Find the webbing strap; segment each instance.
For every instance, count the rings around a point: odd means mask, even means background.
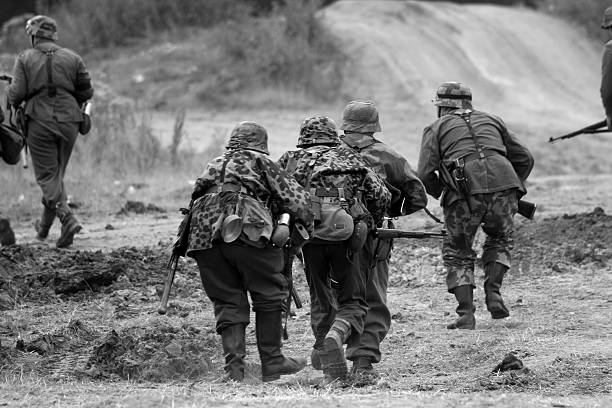
[[[485,158],[484,147],[480,144],[478,143],[476,134],[471,124],[470,118],[471,112],[472,111],[468,111],[459,115],[465,122],[468,128],[468,129],[478,153],[480,159]]]
[[[53,60],[53,56],[55,52],[54,50],[50,50],[44,52],[47,58],[46,61],[47,83],[47,92],[49,97],[54,97],[57,95],[57,91],[56,87],[53,82],[52,66]]]

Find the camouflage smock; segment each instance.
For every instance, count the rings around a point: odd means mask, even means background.
[[[604,47],[602,57],[602,77],[600,89],[600,93],[605,112],[607,117],[612,119],[612,41],[608,41]]]
[[[491,193],[511,189],[518,189],[523,195],[526,191],[523,183],[531,172],[534,162],[531,154],[507,128],[501,118],[479,111],[472,111],[470,121],[476,136],[477,143],[483,147],[486,154],[484,158],[466,159],[464,171],[467,178],[471,194]],[[418,174],[425,186],[428,193],[437,198],[444,194],[441,198],[441,205],[446,206],[460,198],[459,194],[447,188],[438,173],[440,166],[457,158],[477,154],[476,146],[465,120],[460,115],[467,112],[459,109],[452,113],[441,117],[424,129],[418,167]]]
[[[343,174],[344,180],[339,183],[346,185],[346,189],[353,192],[359,187],[363,185],[363,200],[369,212],[377,223],[381,221],[391,201],[391,194],[380,177],[372,171],[362,158],[350,149],[340,146],[317,145],[295,151],[289,151],[282,155],[278,162],[279,166],[284,169],[296,179],[299,184],[306,188],[325,188],[320,178],[312,178],[314,167],[311,161],[320,155],[325,155],[325,163],[329,163],[329,172],[345,170],[349,168],[357,171],[361,170],[365,171],[365,176],[357,174]]]
[[[348,133],[339,137],[343,144],[359,153],[364,160],[385,182],[392,195],[391,202],[388,214],[392,216],[408,215],[426,207],[427,203],[427,196],[423,185],[406,159],[390,147],[370,135],[358,133]]]
[[[295,180],[290,177],[262,152],[248,149],[229,150],[225,155],[213,159],[206,167],[202,175],[196,180],[193,195],[192,217],[187,254],[193,251],[211,248],[216,240],[220,239],[220,230],[223,219],[228,215],[240,213],[240,196],[244,193],[230,192],[208,192],[211,188],[220,184],[221,173],[226,154],[230,155],[225,171],[224,184],[228,183],[242,187],[247,191],[246,195],[257,200],[270,210],[274,219],[281,213],[288,213],[292,216],[292,220],[301,222],[311,234],[313,229],[313,216],[309,207],[309,195]]]

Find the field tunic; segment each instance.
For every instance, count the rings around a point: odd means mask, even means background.
[[[223,184],[232,184],[243,188],[249,197],[260,202],[262,207],[274,217],[286,212],[292,216],[292,220],[301,222],[311,234],[313,229],[313,216],[310,210],[308,193],[292,178],[262,152],[248,149],[229,150],[226,155],[215,158],[206,167],[196,182],[192,196],[195,200],[193,204],[188,253],[211,248],[215,240],[219,240],[221,236],[221,225],[226,216],[237,213],[241,214],[244,209],[240,207],[240,196],[244,193],[230,192],[206,192],[219,184],[224,162],[227,154],[230,156],[225,169]]]
[[[52,41],[39,41],[34,48],[21,52],[16,59],[13,71],[13,81],[8,92],[8,100],[11,105],[18,106],[21,102],[26,101],[25,113],[29,118],[41,121],[80,122],[84,119],[79,105],[91,98],[93,94],[88,71],[81,57],[69,49],[60,47]],[[44,52],[53,52],[52,61],[52,81],[56,88],[57,92],[55,96],[50,96],[47,91],[48,74],[47,69],[47,56]]]
[[[534,162],[531,154],[506,127],[501,118],[479,111],[472,111],[470,121],[476,135],[476,141],[484,148],[486,155],[484,159],[465,160],[464,172],[467,178],[471,194],[479,194],[497,192],[509,189],[517,189],[523,195],[526,191],[523,183],[531,172]],[[454,160],[477,152],[474,140],[464,119],[456,114],[449,114],[441,117],[424,129],[417,172],[429,194],[436,198],[441,198],[440,202],[442,206],[448,205],[460,198],[458,193],[447,188],[438,171],[442,163],[450,163]],[[457,113],[464,113],[461,109]]]
[[[612,39],[604,45],[602,56],[602,77],[600,89],[600,94],[607,118],[612,119]]]
[[[359,133],[348,133],[339,137],[342,143],[358,152],[366,162],[386,183],[392,194],[390,208],[396,209],[393,216],[410,214],[426,207],[427,199],[425,188],[406,159],[390,147],[370,135]]]

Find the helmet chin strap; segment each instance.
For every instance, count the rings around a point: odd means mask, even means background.
[[[30,43],[33,48],[34,46],[35,36],[33,35],[31,35],[30,38]]]

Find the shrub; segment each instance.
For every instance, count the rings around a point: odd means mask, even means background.
[[[251,10],[247,2],[230,0],[105,0],[69,0],[56,3],[48,13],[55,17],[61,30],[60,35],[65,45],[83,52],[97,48],[126,45],[137,39],[152,37],[156,33],[186,26],[208,27],[225,20],[234,18]]]

